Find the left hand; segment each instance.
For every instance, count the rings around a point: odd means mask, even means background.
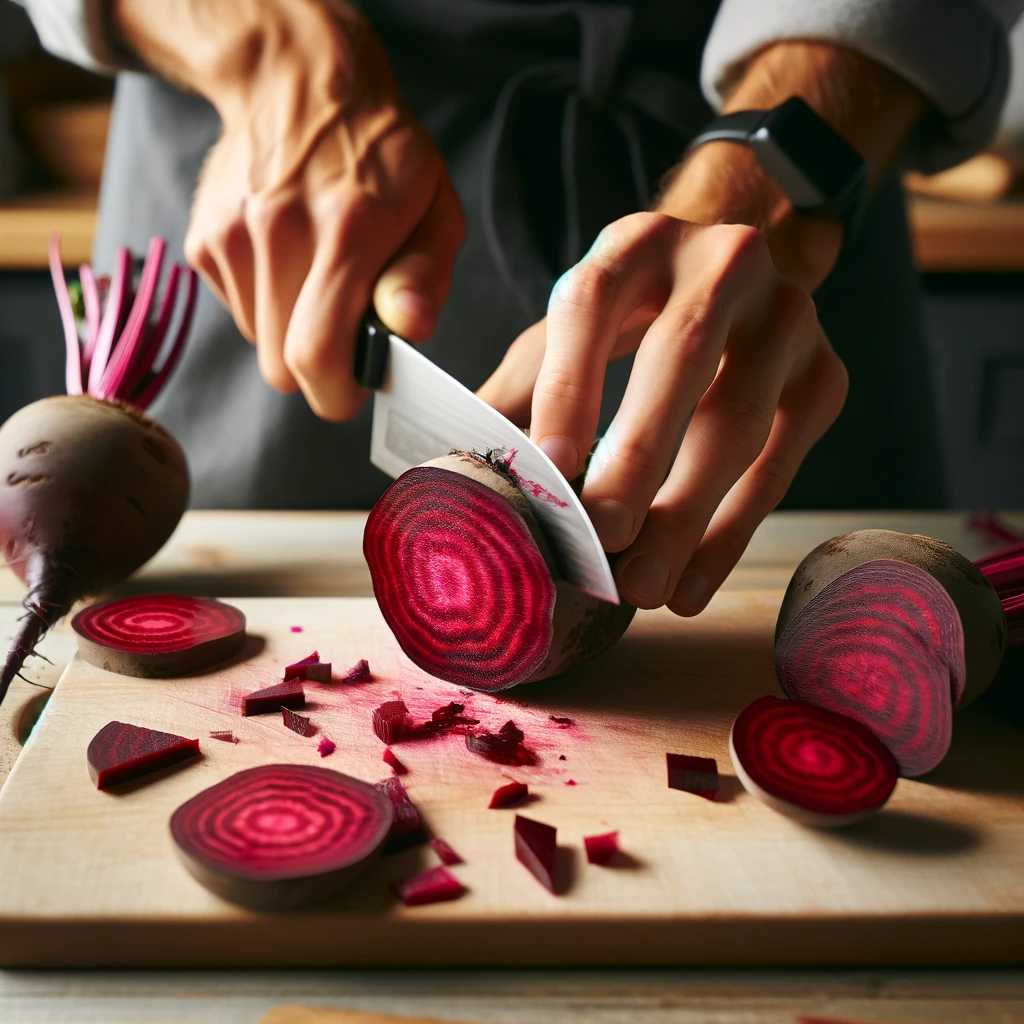
[[[518,423],[530,422],[532,436],[569,480],[582,472],[597,428],[607,362],[635,351],[635,362],[623,401],[591,462],[581,498],[607,551],[620,552],[615,574],[622,598],[645,609],[666,605],[681,616],[698,613],[731,571],[759,523],[783,497],[805,455],[838,416],[847,392],[847,372],[820,327],[810,294],[781,277],[758,230],[744,225],[700,225],[660,213],[636,213],[605,227],[587,256],[560,279],[553,290],[546,318],[522,333],[479,395]]]

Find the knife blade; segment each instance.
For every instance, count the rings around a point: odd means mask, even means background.
[[[620,603],[609,562],[591,522],[575,492],[549,458],[518,427],[372,316],[363,324],[356,355],[356,376],[361,385],[374,389],[370,462],[393,478],[418,465],[458,449],[480,453],[499,452],[517,478],[522,491],[553,548],[562,577],[587,593],[615,604]]]

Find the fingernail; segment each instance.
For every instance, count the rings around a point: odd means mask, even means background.
[[[397,310],[420,323],[433,323],[435,315],[433,303],[423,294],[408,288],[403,288],[393,294],[392,301]]]
[[[539,442],[539,447],[549,458],[568,480],[572,480],[575,476],[580,463],[580,453],[578,447],[570,439],[559,436],[545,438]]]
[[[710,597],[710,585],[708,579],[703,573],[696,571],[688,571],[681,577],[676,587],[673,597],[673,604],[678,605],[683,609],[695,613],[703,609]]]
[[[665,601],[669,575],[668,566],[660,560],[648,554],[641,554],[634,557],[626,566],[623,572],[622,580],[629,594],[640,607],[660,607]]]
[[[634,515],[631,509],[618,501],[602,499],[595,502],[589,511],[590,517],[605,550],[618,550],[626,546],[631,541],[634,525]]]

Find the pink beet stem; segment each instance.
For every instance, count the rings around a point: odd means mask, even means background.
[[[198,292],[198,277],[190,267],[187,271],[187,292],[183,314],[174,342],[163,363],[152,379],[144,385],[133,403],[141,410],[145,410],[160,393],[181,357],[194,313]]]
[[[149,325],[145,332],[145,337],[119,389],[120,396],[132,399],[152,376],[152,368],[158,357],[168,330],[177,296],[182,267],[176,263],[171,266],[167,281],[159,315],[155,324]]]
[[[82,373],[83,387],[88,376],[99,335],[102,309],[99,290],[91,265],[84,263],[79,266],[79,278],[82,288],[85,311],[85,336],[82,354]]]
[[[88,378],[88,393],[96,395],[110,356],[111,350],[120,325],[127,296],[130,289],[131,257],[127,248],[118,249],[113,272],[107,292],[105,307],[96,343],[91,356]]]
[[[53,283],[65,336],[66,348],[66,390],[69,395],[79,395],[83,394],[81,346],[71,300],[60,256],[60,234],[55,232],[50,235],[49,248],[49,264]]]

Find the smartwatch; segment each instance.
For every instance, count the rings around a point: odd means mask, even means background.
[[[717,118],[704,128],[689,144],[686,155],[707,142],[724,141],[745,145],[754,152],[763,168],[779,185],[799,214],[808,217],[842,220],[845,229],[844,246],[855,232],[864,203],[868,164],[852,146],[799,97],[792,97],[779,106],[767,111],[737,111]]]

